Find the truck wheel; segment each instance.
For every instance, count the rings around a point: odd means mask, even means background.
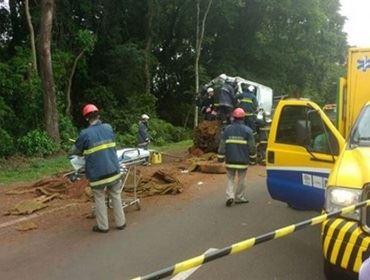
[[[324,258],[324,273],[327,280],[354,280],[358,279],[358,275],[355,273],[346,272],[346,271],[338,267],[333,265],[326,260]]]

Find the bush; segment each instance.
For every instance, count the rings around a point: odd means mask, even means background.
[[[151,119],[149,122],[149,130],[150,136],[152,140],[152,143],[159,146],[164,145],[169,143],[178,142],[187,139],[189,139],[191,134],[190,131],[181,127],[176,127],[169,123],[159,119]]]
[[[15,148],[14,143],[12,138],[5,130],[1,129],[0,130],[0,140],[1,138],[0,145],[0,158],[5,157],[7,157],[11,155],[15,152]]]
[[[62,143],[62,148],[67,149],[69,149],[72,144],[74,144],[68,139],[75,139],[78,134],[76,127],[74,127],[74,126],[71,119],[68,117],[60,115],[60,121],[59,126]]]
[[[29,132],[18,140],[18,151],[28,156],[41,156],[50,155],[59,150],[59,148],[47,134],[46,132],[38,129],[37,130],[33,130]]]
[[[159,119],[149,119],[149,132],[151,139],[151,143],[155,145],[160,146],[170,143],[179,142],[191,138],[191,132],[188,130],[180,127],[176,127],[171,124]],[[126,133],[117,133],[116,140],[118,146],[122,146],[127,147],[127,146],[134,147],[137,145],[138,131],[138,123],[134,123]]]

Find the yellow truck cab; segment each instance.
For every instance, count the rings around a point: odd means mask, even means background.
[[[352,128],[351,133],[346,145],[335,164],[329,178],[326,194],[325,211],[331,212],[364,200],[370,199],[370,101],[364,107],[357,121]],[[345,216],[339,218],[327,220],[322,226],[322,244],[324,259],[324,267],[328,279],[344,279],[343,275],[348,275],[348,278],[356,279],[361,263],[370,256],[370,208],[365,208]]]
[[[318,105],[311,101],[303,99],[290,99],[280,101],[275,111],[272,122],[268,142],[266,163],[267,175],[267,187],[272,198],[282,201],[294,208],[306,210],[332,211],[355,203],[370,198],[370,60],[370,49],[350,48],[348,54],[347,77],[340,79],[336,108],[337,113],[336,124],[332,122]],[[328,279],[357,279],[357,274],[364,259],[370,255],[370,209],[363,209],[350,215],[328,220],[322,226],[322,244],[325,272]]]

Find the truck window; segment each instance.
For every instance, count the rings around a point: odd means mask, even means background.
[[[300,140],[297,136],[297,130],[298,126],[303,126],[306,122],[306,116],[307,108],[302,106],[285,106],[282,111],[279,122],[277,132],[276,141],[277,143],[293,145],[297,145],[301,146],[302,144]]]
[[[370,107],[368,106],[367,106],[362,113],[354,127],[353,130],[351,137],[350,143],[351,145],[353,144],[357,146],[370,146]]]
[[[320,115],[317,111],[313,111],[313,112],[309,114],[309,119],[311,126],[311,130],[309,143],[309,147],[312,152],[339,155],[339,146],[334,136],[327,126],[322,120]]]
[[[283,108],[278,126],[276,140],[277,143],[307,147],[311,152],[339,155],[339,144],[334,136],[327,126],[323,122],[319,113],[310,109],[311,108],[300,106],[287,106]],[[302,130],[305,131],[305,136],[302,141]]]

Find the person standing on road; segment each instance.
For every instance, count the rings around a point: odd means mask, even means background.
[[[236,204],[241,203],[247,203],[249,202],[246,196],[246,187],[245,180],[248,167],[249,164],[253,165],[256,164],[256,148],[252,130],[244,124],[244,119],[246,114],[242,108],[237,108],[233,111],[232,115],[234,119],[233,123],[225,128],[219,145],[218,156],[219,161],[225,161],[228,181],[226,191],[226,206],[230,207],[233,204],[234,200]],[[236,175],[239,181],[235,184]]]
[[[112,203],[115,223],[117,229],[122,230],[126,227],[125,215],[123,211],[121,195],[122,176],[116,151],[116,144],[114,141],[114,133],[111,125],[100,121],[100,116],[98,108],[92,104],[88,104],[83,107],[83,116],[89,123],[89,127],[81,131],[75,143],[70,150],[69,155],[84,155],[85,159],[85,167],[86,175],[93,193],[95,202],[95,211],[97,224],[92,229],[94,232],[105,233],[109,232],[108,214],[105,195],[106,191],[109,193]]]
[[[148,131],[148,124],[149,116],[146,114],[142,114],[139,122],[138,135],[138,147],[142,148],[146,150],[148,149],[148,146],[150,142],[150,137]]]

